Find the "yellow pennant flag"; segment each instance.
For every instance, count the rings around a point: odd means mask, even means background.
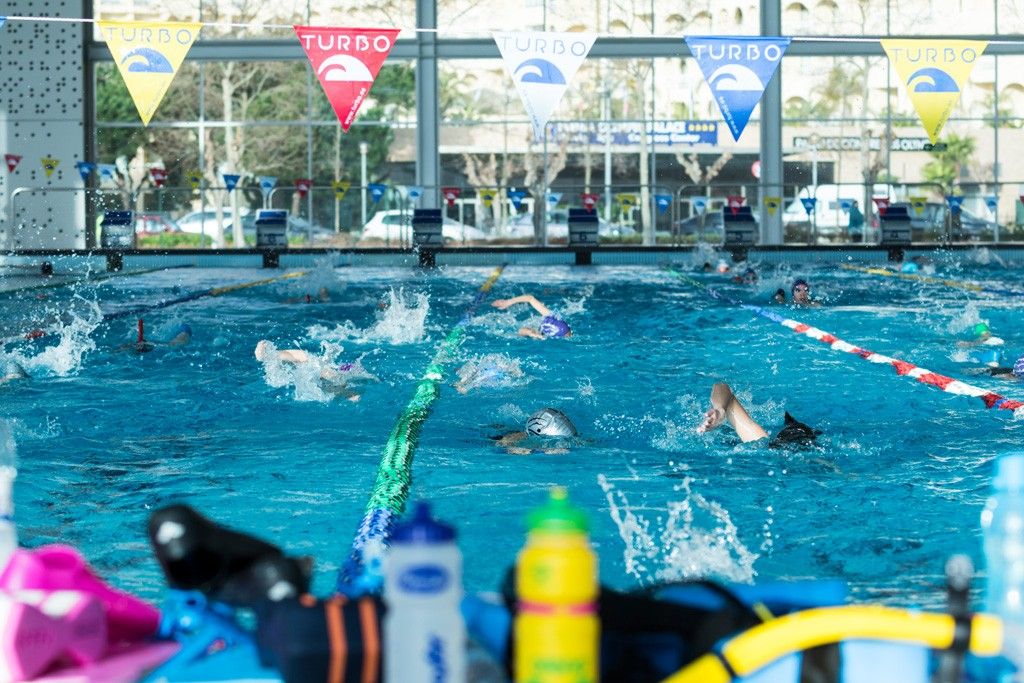
[[[637,203],[637,198],[635,194],[629,193],[617,193],[615,197],[616,202],[624,208],[635,206]]]
[[[50,178],[57,167],[59,163],[58,159],[47,157],[41,158],[41,163],[44,170],[45,174],[48,179]]]
[[[768,197],[765,197],[764,204],[770,217],[774,216],[780,207],[781,205],[781,197],[775,196]]]
[[[898,76],[905,86],[909,97],[931,142],[936,143],[943,128],[960,96],[962,88],[987,45],[987,41],[929,39],[909,39],[905,40],[882,40],[881,44]]]
[[[148,124],[162,100],[184,58],[200,32],[203,23],[151,22],[125,22],[99,21],[98,25],[102,36],[108,46],[144,124]]]
[[[188,172],[187,179],[190,185],[193,190],[200,188],[202,180],[202,174],[199,170],[195,170]]]
[[[347,180],[336,180],[332,182],[332,187],[334,191],[336,200],[339,201],[343,200],[351,186],[351,182]]]
[[[483,201],[485,207],[490,208],[492,205],[494,200],[498,193],[496,189],[482,189],[477,192]]]
[[[923,211],[926,205],[927,197],[919,196],[912,196],[909,198],[913,209],[916,214],[920,215]]]

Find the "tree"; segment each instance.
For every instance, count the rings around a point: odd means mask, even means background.
[[[965,166],[969,164],[976,148],[976,142],[972,137],[950,134],[940,142],[939,149],[930,152],[933,160],[925,164],[922,170],[922,176],[926,182],[938,184],[942,187],[944,194],[951,194],[962,177]]]

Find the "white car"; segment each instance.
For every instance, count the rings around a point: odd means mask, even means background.
[[[192,211],[176,221],[179,228],[182,232],[197,234],[203,233],[212,234],[217,223],[216,213],[212,208],[204,211]],[[231,208],[222,209],[221,218],[222,226],[225,231],[231,231],[233,223]],[[246,218],[249,214],[249,210],[242,210],[240,214],[243,220],[243,227],[245,227]]]
[[[396,245],[412,243],[412,229],[411,225],[412,213],[395,210],[377,211],[365,225],[360,236],[360,240],[378,240]],[[484,232],[476,228],[445,217],[442,226],[442,236],[446,242],[461,242],[484,241],[488,238]]]

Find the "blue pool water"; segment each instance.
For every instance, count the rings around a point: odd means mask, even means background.
[[[938,606],[943,562],[953,552],[968,552],[981,564],[978,520],[995,456],[1021,446],[1024,421],[986,410],[979,400],[948,395],[805,338],[701,292],[654,267],[534,268],[513,265],[497,283],[490,299],[532,292],[565,315],[575,333],[571,340],[540,342],[516,337],[517,326],[537,316],[484,307],[475,318],[422,434],[414,465],[413,497],[435,500],[439,516],[458,525],[469,590],[495,590],[523,539],[523,517],[550,485],[563,484],[590,515],[604,581],[621,587],[707,575],[739,581],[837,576],[849,579],[856,599]],[[219,521],[266,536],[295,553],[316,556],[318,589],[326,592],[348,550],[374,480],[382,446],[437,345],[468,305],[491,268],[451,268],[435,273],[390,269],[320,267],[304,278],[171,307],[145,315],[149,337],[159,339],[182,321],[194,328],[192,344],[138,356],[115,350],[135,338],[134,318],[97,324],[98,314],[158,301],[189,291],[267,277],[267,270],[181,269],[113,279],[87,286],[0,295],[0,336],[22,331],[55,314],[64,326],[61,338],[6,347],[35,377],[29,384],[0,386],[0,416],[13,421],[20,466],[15,498],[22,542],[30,546],[59,541],[75,544],[116,583],[158,600],[163,584],[145,537],[146,516],[156,507],[183,499]],[[716,275],[695,275],[733,297],[760,302],[798,275],[807,277],[826,307],[780,310],[862,346],[1021,398],[1023,387],[963,374],[952,344],[978,319],[987,319],[1012,358],[1024,352],[1023,297],[993,296],[828,268],[765,267],[758,287],[741,286]],[[778,431],[784,409],[825,432],[816,451],[788,452],[741,444],[726,428],[706,436],[694,433],[714,381],[728,381],[768,431]],[[258,362],[252,352],[260,338],[359,365],[379,380],[365,383],[358,403],[326,393],[312,374]],[[565,455],[509,456],[488,437],[521,427],[529,412],[549,404],[571,415],[585,440]],[[522,372],[505,386],[486,386],[462,395],[451,388],[459,365],[490,353]],[[964,261],[939,264],[940,274],[1024,290],[1022,271]],[[328,303],[286,304],[323,286],[331,291]]]

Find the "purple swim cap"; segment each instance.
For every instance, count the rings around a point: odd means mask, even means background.
[[[567,336],[571,331],[570,327],[562,320],[554,316],[546,316],[539,327],[540,333],[546,337],[553,338],[559,338]]]
[[[1013,373],[1016,377],[1024,379],[1024,356],[1020,356],[1015,363],[1013,369]]]

